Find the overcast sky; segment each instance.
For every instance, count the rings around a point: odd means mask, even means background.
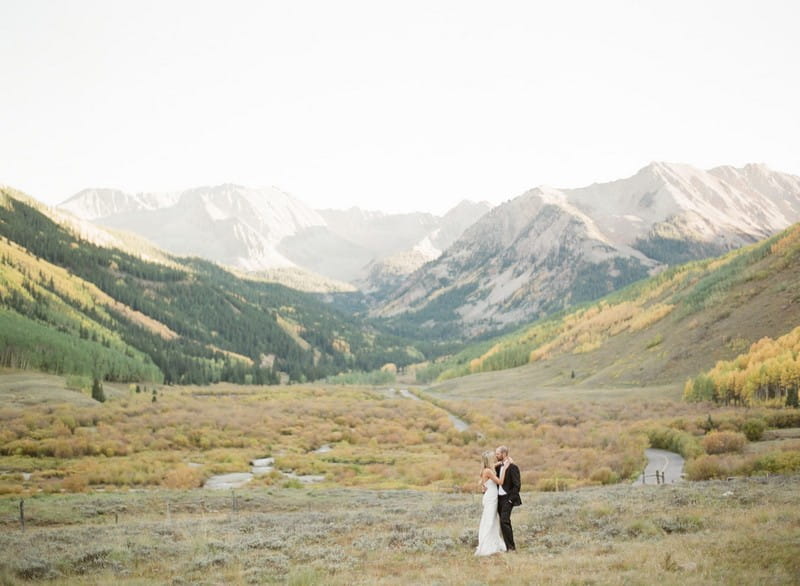
[[[46,203],[57,204],[85,187],[112,187],[130,191],[170,191],[223,183],[278,187],[311,206],[442,213],[464,198],[500,203],[536,186],[575,187],[629,176],[653,160],[688,163],[703,168],[724,164],[764,163],[774,169],[800,175],[800,2],[792,1],[632,1],[310,0],[254,1],[0,0],[0,183],[15,187]]]

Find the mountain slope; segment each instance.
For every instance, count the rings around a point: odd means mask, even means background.
[[[379,300],[390,296],[396,290],[402,287],[403,280],[426,263],[437,258],[459,238],[471,226],[491,210],[489,203],[463,201],[449,211],[439,220],[435,229],[426,233],[411,247],[372,261],[364,267],[360,278],[354,282],[359,289],[374,299]]]
[[[793,330],[800,321],[800,226],[796,224],[775,237],[710,260],[697,261],[676,267],[564,315],[540,321],[496,341],[468,349],[448,362],[431,368],[423,377],[439,376],[443,379],[465,375],[519,367],[515,377],[529,385],[624,386],[644,386],[680,383],[712,367],[718,360],[730,360],[763,337],[776,338]]]
[[[172,259],[170,264],[150,263],[121,250],[99,246],[80,238],[67,227],[56,224],[49,217],[8,189],[0,190],[0,235],[4,236],[0,270],[0,309],[3,313],[4,364],[29,365],[34,352],[53,354],[70,340],[88,340],[97,346],[81,354],[102,356],[91,365],[92,374],[114,380],[130,380],[143,375],[128,364],[122,368],[107,350],[151,365],[150,378],[156,369],[166,382],[206,383],[218,380],[274,382],[281,372],[292,380],[314,379],[348,370],[374,370],[391,361],[401,366],[419,359],[422,355],[407,343],[339,314],[310,296],[276,284],[236,278],[233,274],[205,261]],[[51,337],[34,348],[20,323],[38,324],[27,330],[49,329]],[[73,368],[88,369],[85,361],[77,366],[37,362],[36,367],[67,373]]]
[[[766,237],[800,219],[800,179],[753,164],[741,169],[726,167],[703,171],[684,165],[653,163],[628,179],[571,190],[536,188],[494,209],[466,231],[439,259],[424,266],[411,276],[407,285],[374,311],[373,315],[408,321],[433,330],[474,334],[495,330],[597,298],[670,265],[716,255]]]

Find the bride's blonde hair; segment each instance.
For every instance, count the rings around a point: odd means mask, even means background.
[[[491,461],[492,457],[496,454],[492,451],[486,450],[488,451],[483,452],[482,457],[483,468],[492,468]]]

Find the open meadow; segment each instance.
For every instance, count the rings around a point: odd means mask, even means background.
[[[0,574],[1,584],[332,584],[430,584],[451,585],[516,584],[796,584],[800,575],[800,512],[796,505],[800,487],[799,477],[772,477],[664,485],[591,487],[565,492],[523,492],[524,504],[513,513],[518,553],[474,558],[481,501],[478,494],[404,490],[249,488],[234,491],[172,490],[49,495],[24,500],[29,522],[24,532],[17,526],[17,499],[0,499],[2,568]]]
[[[738,583],[792,584],[800,582],[800,512],[795,505],[800,490],[800,438],[797,409],[737,408],[680,401],[680,388],[539,388],[527,385],[521,368],[504,375],[478,376],[428,388],[306,385],[276,386],[145,387],[106,384],[104,404],[90,400],[86,390],[70,388],[60,377],[10,372],[0,374],[0,584],[513,584],[705,584]],[[473,558],[481,507],[477,483],[481,451],[506,443],[522,471],[524,504],[512,515],[520,551],[484,559]],[[645,465],[644,449],[653,446],[682,453],[690,480],[672,485],[633,486]],[[225,490],[202,488],[215,475],[250,472],[259,459],[270,459],[273,465],[242,486]]]

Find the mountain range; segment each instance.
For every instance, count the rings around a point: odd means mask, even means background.
[[[58,209],[101,226],[139,234],[170,253],[205,258],[229,267],[250,273],[269,273],[280,280],[282,273],[295,276],[294,282],[301,288],[316,290],[320,275],[339,284],[328,284],[328,289],[352,290],[354,281],[368,282],[375,263],[387,262],[394,266],[398,265],[396,258],[404,257],[403,270],[409,272],[437,256],[471,224],[490,209],[489,204],[464,202],[442,218],[426,213],[392,214],[360,210],[313,210],[296,198],[275,188],[251,188],[230,184],[197,188],[178,193],[144,193],[130,194],[110,189],[86,189],[59,205]],[[298,272],[311,273],[305,283],[297,279]]]
[[[487,203],[463,202],[440,218],[428,213],[388,214],[354,208],[347,210],[315,210],[276,188],[255,189],[232,185],[198,188],[171,194],[129,194],[112,190],[85,189],[57,208],[100,226],[136,233],[171,253],[202,257],[232,268],[275,279],[305,290],[350,292],[361,296],[372,317],[401,320],[446,336],[469,337],[506,328],[599,297],[673,265],[720,254],[764,238],[800,220],[800,178],[754,164],[739,168],[725,166],[703,171],[684,164],[653,162],[631,177],[576,189],[538,187],[493,208]]]
[[[721,167],[705,171],[686,165],[655,162],[631,177],[578,189],[535,188],[493,209],[464,232],[441,256],[420,268],[405,280],[405,285],[373,308],[372,315],[386,317],[415,315],[418,326],[440,331],[454,324],[473,335],[521,323],[597,298],[672,265],[714,256],[767,237],[800,220],[800,177],[775,172],[762,165],[748,165],[743,168]]]
[[[183,382],[308,380],[347,372],[403,369],[468,348],[454,358],[456,372],[475,362],[469,342],[535,324],[505,350],[480,354],[479,370],[525,365],[552,333],[547,316],[560,315],[578,331],[563,330],[564,364],[572,363],[575,353],[589,353],[608,334],[602,320],[614,315],[648,350],[656,346],[665,349],[663,374],[697,372],[713,354],[724,358],[753,337],[785,333],[797,320],[775,320],[770,311],[793,311],[797,230],[784,235],[781,246],[789,254],[773,255],[769,237],[798,220],[800,179],[759,165],[703,171],[684,165],[652,163],[630,178],[573,190],[539,187],[486,211],[487,204],[463,203],[441,219],[427,214],[390,215],[358,210],[310,210],[289,196],[227,185],[162,196],[91,190],[54,209],[9,188],[0,189],[0,366],[95,374],[110,380],[156,380]],[[335,262],[333,242],[359,252],[350,291],[318,296],[264,280],[264,271],[292,271],[300,284],[313,272],[297,263],[302,251],[315,263]],[[209,262],[187,248],[178,257],[154,245],[148,233],[182,244],[175,227],[194,228],[192,217],[207,231],[206,251],[215,239],[248,233],[226,249],[227,258],[254,261],[234,269]],[[709,343],[700,360],[685,353],[679,341],[662,344],[675,330],[694,337],[703,322],[681,318],[700,307],[710,331],[725,323],[717,341],[695,340],[694,344]],[[607,294],[634,282],[655,297],[629,298],[617,307]],[[317,275],[321,291],[341,291],[331,279]],[[769,310],[744,319],[753,298]],[[590,333],[581,328],[598,310],[603,317]],[[244,243],[261,243],[260,256],[247,256]],[[676,291],[670,299],[656,297],[666,281]],[[722,261],[684,262],[728,252]],[[140,226],[139,234],[119,229]],[[677,316],[673,327],[662,316]],[[766,253],[773,260],[759,264]]]

